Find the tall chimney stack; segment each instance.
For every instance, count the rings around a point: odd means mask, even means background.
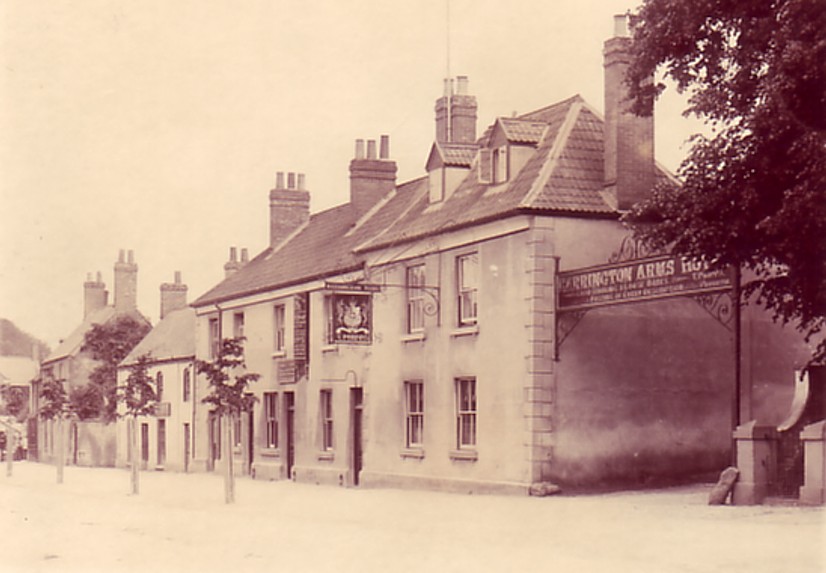
[[[368,140],[367,145],[367,153],[365,157],[363,140],[356,140],[356,148],[355,157],[350,163],[350,203],[355,209],[359,216],[365,213],[395,188],[397,168],[396,162],[389,158],[389,136],[382,134],[380,148],[381,154],[377,157],[375,140]]]
[[[477,104],[476,97],[468,94],[468,76],[457,76],[455,80],[451,79],[444,79],[444,95],[437,100],[435,105],[436,119],[436,142],[441,143],[464,143],[471,144],[476,142]]]
[[[184,284],[182,284],[180,271],[174,271],[174,283],[162,283],[160,286],[160,318],[161,320],[171,312],[180,309],[186,308],[187,304],[187,293],[188,287]]]
[[[287,179],[287,186],[284,185],[284,172],[278,172],[276,176],[276,186],[269,193],[270,205],[270,247],[274,248],[295,231],[309,220],[310,212],[310,193],[304,189],[305,183],[305,176],[301,173],[289,173]]]
[[[630,62],[630,49],[632,40],[628,30],[628,17],[624,15],[614,16],[614,36],[604,43],[605,101],[604,144],[604,187],[616,196],[618,210],[628,210],[636,203],[648,198],[654,185],[654,126],[652,109],[647,116],[637,116],[631,110],[631,103],[625,81]]]
[[[84,283],[84,319],[94,312],[106,306],[108,302],[108,294],[105,289],[105,285],[102,281],[101,274],[99,271],[96,276],[96,280],[93,280],[91,273],[87,273],[87,279]]]
[[[133,250],[129,250],[126,257],[124,257],[124,250],[120,249],[119,257],[114,266],[114,306],[116,312],[127,312],[136,310],[137,306],[137,275],[138,267],[134,260]]]

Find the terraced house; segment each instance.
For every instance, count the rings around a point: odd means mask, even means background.
[[[561,308],[561,277],[573,270],[622,260],[631,244],[619,217],[658,183],[677,184],[653,159],[653,119],[634,116],[625,109],[623,80],[629,39],[622,32],[605,43],[606,110],[604,118],[578,95],[516,117],[502,117],[477,134],[477,103],[464,77],[449,80],[435,106],[435,136],[422,177],[398,183],[387,137],[355,144],[348,203],[311,215],[304,175],[280,174],[270,195],[271,237],[269,246],[195,301],[198,357],[209,359],[221,337],[244,334],[247,368],[262,375],[252,389],[258,399],[254,409],[235,423],[234,450],[243,471],[258,477],[344,485],[383,485],[469,491],[541,492],[544,483],[578,486],[643,481],[718,470],[730,456],[732,365],[731,330],[711,316],[714,303],[686,296],[611,306]],[[754,345],[777,358],[771,367],[749,369],[750,385],[784,395],[796,354],[755,336]],[[194,464],[205,469],[221,465],[218,421],[201,406],[195,420]],[[762,407],[756,398],[745,409]]]

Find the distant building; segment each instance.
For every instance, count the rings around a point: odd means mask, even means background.
[[[137,310],[137,267],[132,250],[127,253],[120,251],[119,258],[114,267],[114,304],[108,304],[108,293],[99,273],[94,281],[90,274],[84,285],[84,315],[82,323],[41,363],[40,378],[51,378],[64,381],[67,391],[89,383],[89,376],[99,363],[86,351],[82,350],[86,334],[97,324],[106,324],[122,316],[129,316],[149,326],[149,321]],[[101,421],[72,421],[68,426],[66,445],[67,463],[94,466],[115,466],[116,446],[114,424],[107,424]],[[53,421],[38,419],[36,441],[39,461],[49,462],[53,460],[56,441]],[[37,383],[32,387],[33,412],[39,412],[41,384]]]
[[[158,400],[154,415],[137,418],[139,458],[142,469],[167,469],[188,472],[191,456],[192,428],[196,398],[194,394],[195,314],[193,309],[187,307],[187,286],[181,282],[181,275],[176,271],[174,283],[165,283],[160,286],[160,321],[118,366],[118,384],[123,387],[129,375],[130,369],[142,355],[150,358],[148,373],[155,383]],[[126,418],[119,417],[117,424],[117,466],[126,467],[130,462],[130,446],[129,425]]]
[[[732,421],[733,356],[730,330],[714,296],[638,300],[615,306],[561,306],[568,287],[610,286],[625,274],[600,274],[604,264],[640,260],[653,288],[667,284],[675,263],[637,253],[619,217],[660,183],[679,184],[654,161],[653,120],[628,113],[623,84],[629,39],[622,32],[605,42],[606,118],[577,96],[516,117],[499,118],[478,137],[476,130],[477,105],[463,76],[446,82],[444,95],[436,101],[436,138],[426,162],[426,176],[399,184],[388,140],[358,142],[350,168],[350,202],[312,215],[303,174],[279,174],[270,196],[270,246],[192,303],[197,313],[196,358],[211,359],[221,338],[244,335],[246,368],[262,376],[251,388],[258,400],[253,410],[234,423],[233,443],[240,471],[262,478],[345,485],[380,485],[470,491],[540,492],[549,482],[574,487],[647,483],[719,470],[729,462]],[[745,396],[741,416],[782,411],[791,395],[793,365],[807,353],[798,338],[771,326],[758,313],[745,318],[752,335],[745,380],[756,396]],[[199,401],[195,411],[193,465],[204,470],[222,466],[220,421]],[[562,280],[573,271],[597,266],[587,278]],[[591,301],[604,295],[592,289]]]

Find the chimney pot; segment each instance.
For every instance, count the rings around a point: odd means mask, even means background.
[[[181,273],[180,271],[175,271],[174,274],[174,280],[175,284],[181,284],[182,280]]]
[[[457,76],[456,83],[457,81],[457,86],[456,91],[457,95],[467,95],[468,91],[468,76]]]
[[[364,159],[365,155],[364,140],[362,139],[357,139],[355,145],[355,159]]]
[[[102,275],[100,271],[97,271],[96,276],[96,282],[101,283],[102,283]]]
[[[276,177],[276,183],[275,188],[278,189],[283,189],[284,187],[284,173],[282,172],[277,172]]]
[[[128,264],[134,264],[134,253],[132,249],[128,250]]]
[[[294,172],[289,172],[287,176],[287,188],[290,189],[295,189],[295,180],[296,180]]]
[[[367,140],[367,159],[376,159],[376,140]]]
[[[614,37],[628,37],[630,36],[628,24],[628,14],[622,14],[620,15],[614,15]]]
[[[301,173],[298,173],[297,180],[297,184],[298,190],[304,190],[306,182],[305,181],[305,174]]]
[[[91,272],[87,272],[87,276],[86,281],[88,282],[92,282],[92,274]]]
[[[248,258],[248,249],[246,248],[242,248],[241,251],[241,260],[240,258],[241,263],[247,263],[249,259]]]
[[[230,253],[229,258],[230,262],[236,262],[237,260],[237,248],[235,247],[230,247]]]
[[[119,262],[123,263],[125,260],[125,251],[122,249],[120,249],[119,252],[118,262]]]
[[[380,159],[389,159],[389,135],[381,135],[380,140]]]

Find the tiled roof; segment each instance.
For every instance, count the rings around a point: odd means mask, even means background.
[[[120,366],[127,366],[135,362],[140,355],[149,354],[152,360],[159,361],[178,359],[185,359],[195,356],[195,311],[191,307],[171,312],[162,319],[131,351],[120,364]]]
[[[577,95],[547,107],[513,118],[497,119],[510,141],[534,144],[535,150],[521,169],[506,183],[495,185],[480,183],[475,150],[486,145],[493,133],[493,126],[488,127],[475,145],[437,144],[445,163],[468,167],[468,174],[451,195],[439,204],[429,204],[427,176],[401,185],[359,221],[348,204],[312,215],[308,224],[290,240],[276,250],[266,249],[243,268],[197,299],[193,305],[197,307],[362,268],[366,251],[401,243],[456,228],[530,211],[600,217],[618,217],[616,209],[603,198],[604,181],[602,119]],[[668,180],[668,174],[657,168],[657,181]]]
[[[508,141],[519,143],[529,143],[534,144],[540,141],[547,126],[545,122],[526,120],[518,118],[500,118],[498,120],[504,131]]]
[[[96,324],[105,324],[118,316],[128,315],[138,320],[149,324],[149,322],[139,311],[135,310],[130,312],[118,313],[115,311],[114,307],[110,305],[91,312],[75,330],[61,342],[58,346],[43,362],[45,364],[70,356],[79,351],[84,341],[86,333]]]

